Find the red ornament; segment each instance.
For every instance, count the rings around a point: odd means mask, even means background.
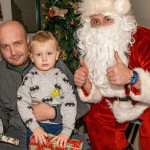
[[[70,25],[74,25],[74,20],[71,20],[70,23]]]
[[[74,49],[72,52],[73,57],[77,57],[78,55],[77,50]]]
[[[49,11],[47,15],[51,20],[55,15],[56,14],[52,11]]]

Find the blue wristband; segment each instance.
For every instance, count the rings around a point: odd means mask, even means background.
[[[129,84],[133,85],[137,83],[139,78],[138,75],[138,73],[134,70],[133,69],[133,74],[130,80],[130,83]]]

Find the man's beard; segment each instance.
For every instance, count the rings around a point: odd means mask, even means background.
[[[131,16],[127,16],[123,18],[117,16],[115,19],[115,23],[112,25],[95,28],[91,28],[90,25],[89,20],[86,21],[82,28],[77,31],[76,34],[79,41],[77,46],[78,46],[81,56],[82,57],[84,57],[85,62],[89,70],[89,77],[91,81],[92,82],[97,86],[103,88],[109,88],[110,86],[106,76],[106,70],[107,68],[116,64],[116,61],[114,55],[114,51],[118,51],[119,56],[125,64],[127,67],[128,65],[128,57],[130,48],[134,42],[133,38],[132,37],[133,34],[136,30],[136,24],[135,19]]]

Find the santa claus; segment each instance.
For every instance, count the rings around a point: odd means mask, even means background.
[[[146,150],[150,149],[150,132],[148,128],[150,121],[150,97],[149,93],[150,89],[150,30],[142,27],[138,27],[136,21],[131,12],[131,5],[129,0],[82,0],[79,4],[79,11],[81,15],[81,28],[77,29],[76,35],[78,42],[78,47],[83,60],[80,61],[81,67],[75,72],[74,79],[75,84],[78,86],[78,91],[81,99],[85,102],[92,103],[90,110],[85,117],[85,120],[91,144],[93,150],[122,150],[128,148],[128,142],[125,136],[125,129],[127,128],[128,122],[140,118],[142,121],[142,125],[140,129],[140,142],[142,150]]]

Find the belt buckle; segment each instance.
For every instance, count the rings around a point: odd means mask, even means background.
[[[118,104],[120,101],[120,97],[116,97],[116,99],[115,99],[117,102]]]

